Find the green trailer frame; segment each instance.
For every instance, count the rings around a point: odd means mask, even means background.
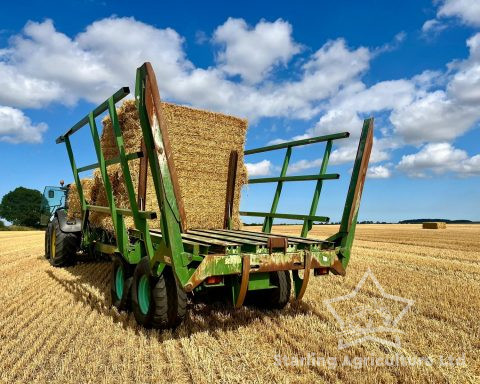
[[[231,230],[229,201],[232,197],[236,165],[235,152],[231,156],[224,229],[186,229],[184,212],[171,153],[167,127],[162,112],[156,78],[150,63],[145,63],[137,69],[135,95],[143,135],[142,152],[126,153],[115,105],[129,93],[129,89],[124,86],[57,139],[56,143],[65,143],[82,209],[81,248],[112,254],[118,254],[130,265],[135,266],[146,255],[150,262],[150,271],[153,276],[160,276],[165,267],[171,267],[179,285],[186,293],[221,285],[230,286],[235,307],[241,307],[248,291],[268,289],[272,287],[268,274],[275,271],[292,271],[296,299],[300,300],[305,293],[311,270],[317,275],[331,273],[344,275],[350,256],[361,197],[373,140],[373,117],[364,121],[339,232],[324,241],[306,238],[314,222],[326,222],[330,219],[316,214],[323,182],[339,178],[339,174],[327,174],[327,168],[333,141],[349,137],[347,132],[294,141],[245,151],[245,155],[283,149],[287,150],[279,177],[251,178],[248,183],[277,183],[270,212],[239,212],[243,216],[264,217],[262,232]],[[308,215],[276,213],[284,182],[316,180],[316,186]],[[293,147],[327,142],[319,174],[302,176],[286,176]],[[97,158],[97,163],[77,168],[71,144],[70,137],[81,128],[89,126]],[[109,206],[96,206],[85,200],[79,174],[96,168],[100,170]],[[107,111],[109,113],[119,154],[117,158],[106,160],[101,147],[95,118]],[[113,164],[120,164],[123,174],[131,209],[118,208],[116,204],[106,168]],[[151,169],[160,215],[160,229],[149,228],[148,220],[157,218],[155,212],[144,211],[145,182],[147,167]],[[284,236],[271,233],[274,218],[303,220],[303,227],[299,236]],[[89,213],[94,211],[111,214],[115,236],[110,237],[89,225]],[[129,167],[129,160],[140,159],[141,180],[138,186],[134,186]],[[126,229],[124,216],[133,216],[134,229]],[[206,281],[211,277],[222,278],[210,286]],[[298,273],[304,270],[303,279]]]

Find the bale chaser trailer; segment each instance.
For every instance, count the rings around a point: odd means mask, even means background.
[[[112,304],[120,309],[132,309],[138,323],[146,327],[169,328],[177,326],[185,317],[187,305],[187,294],[223,287],[237,308],[242,306],[246,297],[257,305],[266,308],[283,308],[290,300],[292,280],[295,300],[302,300],[313,269],[314,275],[336,274],[344,275],[350,256],[360,202],[373,140],[373,118],[364,121],[339,232],[324,241],[306,237],[315,222],[327,222],[329,218],[316,215],[323,180],[339,179],[339,175],[326,173],[333,141],[349,137],[349,133],[345,132],[247,150],[242,154],[232,151],[230,155],[228,176],[225,180],[225,212],[223,226],[187,228],[185,214],[169,137],[169,129],[165,118],[154,72],[150,64],[146,63],[136,70],[135,104],[141,124],[142,152],[127,153],[115,104],[130,93],[127,87],[122,88],[101,104],[55,141],[66,146],[81,207],[81,219],[68,219],[64,209],[57,209],[47,229],[46,256],[55,267],[71,264],[77,252],[109,254],[112,258],[111,293]],[[232,218],[237,172],[238,156],[285,149],[286,153],[279,177],[251,178],[248,183],[277,183],[270,212],[240,212],[240,215],[265,218],[261,233],[232,228]],[[276,213],[284,182],[315,180],[316,185],[309,215]],[[286,176],[292,148],[320,142],[327,143],[318,175]],[[97,158],[96,164],[77,167],[70,139],[72,135],[85,126],[89,126]],[[106,196],[107,206],[94,205],[86,199],[79,173],[99,168]],[[119,156],[109,159],[105,158],[95,118],[107,111],[109,115]],[[107,169],[114,164],[120,164],[125,189],[128,195],[129,209],[117,206]],[[300,236],[285,236],[270,233],[275,218],[302,220],[303,226]],[[146,174],[151,174],[159,214],[145,209]],[[91,225],[89,218],[94,212],[108,214],[113,224],[113,233]],[[134,159],[140,159],[140,174],[137,184],[132,176],[129,162]],[[125,222],[126,216],[133,217],[133,226],[128,227]],[[151,224],[153,220],[159,225],[156,230]]]

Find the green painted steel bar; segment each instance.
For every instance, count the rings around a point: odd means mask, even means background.
[[[346,138],[350,136],[349,132],[343,132],[339,133],[333,134],[294,141],[293,141],[257,148],[244,151],[244,155],[248,155],[258,153],[292,147],[310,144]]]
[[[278,181],[271,208],[270,214],[274,214],[276,211],[281,193],[283,185],[283,181]],[[280,175],[280,179],[281,178],[285,177],[287,172],[288,166],[292,151],[292,147],[288,147],[285,156]],[[271,232],[274,217],[270,216],[265,216],[264,223],[262,227],[262,232],[269,233]]]
[[[123,217],[117,213],[117,209],[115,203],[111,183],[107,171],[105,159],[101,147],[99,135],[95,120],[94,112],[90,112],[88,121],[90,128],[93,141],[102,178],[110,212],[117,239],[117,246],[120,252],[125,256],[128,249],[128,244],[127,240],[128,238]]]
[[[98,163],[94,163],[89,165],[88,165],[77,169],[78,173],[99,168],[99,164]],[[142,152],[136,152],[126,155],[127,162],[128,161],[138,159],[144,156]],[[119,157],[115,157],[115,158],[108,160],[104,161],[107,167],[114,164],[120,163],[120,159]]]
[[[310,216],[315,215],[316,213],[324,179],[319,178],[317,182],[313,197],[312,202],[309,213]],[[325,176],[332,147],[332,140],[329,140],[326,145],[322,162],[318,176]],[[313,222],[309,220],[305,220],[301,232],[301,237],[307,237],[309,232],[312,228]]]
[[[67,136],[64,141],[66,145],[67,151],[71,166],[77,190],[79,196],[79,200],[81,204],[83,214],[84,213],[85,213],[86,202],[84,197],[83,188],[79,177],[78,172],[74,158],[73,152],[70,141],[68,136]]]
[[[90,115],[93,114],[94,119],[107,110],[108,106],[108,99],[107,99],[93,110],[91,113],[87,115],[78,122],[64,134],[60,136],[55,140],[57,144],[64,142],[66,137],[67,137],[74,133],[89,123]],[[112,96],[115,103],[119,101],[130,93],[129,87],[122,87]]]
[[[154,250],[148,223],[144,216],[140,215],[135,191],[128,163],[122,132],[120,127],[113,97],[109,99],[108,107],[114,133],[116,145],[119,152],[120,165],[122,169],[124,183],[126,187],[132,214],[133,216],[135,227],[142,233],[146,252],[148,257],[153,260],[154,256]]]
[[[361,176],[361,170],[362,162],[365,152],[368,137],[371,129],[373,131],[373,118],[371,119],[365,119],[363,126],[353,170],[345,205],[340,227],[340,232],[347,232],[351,224],[350,219],[352,216],[352,211],[358,211],[358,206],[354,206],[355,195],[357,188],[357,184]]]
[[[157,200],[161,215],[160,220],[160,224],[162,235],[159,252],[164,257],[169,257],[172,262],[173,269],[180,283],[186,289],[190,289],[187,286],[190,275],[189,271],[187,267],[188,263],[184,261],[184,250],[180,223],[178,219],[179,215],[177,204],[170,204],[169,199],[176,203],[176,199],[166,158],[161,129],[155,112],[151,110],[154,127],[150,125],[146,102],[146,94],[147,82],[150,83],[149,87],[151,94],[147,96],[151,98],[150,103],[156,104],[153,99],[157,97],[151,93],[158,91],[155,77],[149,63],[146,63],[137,69],[135,94],[137,107],[141,124],[145,146],[147,149],[148,159],[154,184]],[[155,262],[155,258],[151,261],[151,265]],[[153,107],[162,107],[153,105]],[[156,88],[152,91],[152,87]]]
[[[320,216],[307,215],[295,214],[291,214],[271,213],[261,212],[243,211],[239,211],[240,215],[245,216],[261,217],[274,218],[295,219],[300,220],[308,220],[322,222],[328,222],[330,217]]]
[[[338,174],[322,174],[318,175],[311,175],[289,176],[281,177],[261,178],[249,179],[248,184],[268,183],[281,181],[282,182],[298,181],[325,180],[330,180],[339,179],[340,175]]]
[[[92,211],[109,214],[110,212],[110,207],[91,205],[86,205],[86,209]],[[148,220],[154,219],[158,218],[156,212],[150,211],[139,211],[138,214],[140,218]],[[116,208],[117,213],[118,213],[123,216],[133,216],[133,214],[132,210],[120,208]]]
[[[371,150],[373,143],[373,118],[369,118],[364,120],[361,136],[359,142],[358,148],[347,196],[339,232],[327,239],[327,241],[335,242],[335,245],[339,247],[338,258],[344,270],[347,266],[350,258],[351,250],[353,243],[358,216],[359,206]]]

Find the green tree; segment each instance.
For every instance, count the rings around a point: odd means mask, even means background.
[[[5,223],[4,222],[0,220],[0,228],[1,228],[5,227]]]
[[[43,197],[43,195],[37,190],[19,187],[14,190],[4,195],[0,204],[0,216],[11,222],[15,225],[34,227],[40,226],[40,207]]]

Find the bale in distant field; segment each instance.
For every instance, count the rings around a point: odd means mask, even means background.
[[[425,222],[422,224],[423,228],[424,229],[446,229],[446,223],[444,222]]]
[[[173,162],[177,173],[180,193],[184,204],[187,228],[223,228],[229,160],[230,152],[235,149],[238,153],[237,173],[232,218],[233,227],[237,229],[241,226],[239,212],[240,192],[242,185],[246,183],[247,177],[243,159],[243,154],[247,124],[246,120],[222,114],[200,110],[168,103],[162,103],[163,113],[166,123],[172,151]],[[141,151],[142,132],[134,100],[127,100],[117,110],[118,117],[127,154]],[[122,172],[119,164],[108,167],[108,172],[117,206],[123,208],[130,208]],[[103,129],[101,143],[106,160],[118,156],[110,117],[108,116],[102,120]],[[148,169],[146,201],[146,209],[160,213],[150,170]],[[107,202],[100,174],[97,170],[94,174],[94,184],[97,191],[95,205],[107,206]],[[110,230],[114,229],[109,215],[91,212],[90,221],[94,225]],[[136,159],[129,162],[130,171],[134,185],[138,186],[140,161]],[[125,217],[127,227],[133,227],[133,218]],[[151,227],[159,227],[159,220],[150,222]]]

